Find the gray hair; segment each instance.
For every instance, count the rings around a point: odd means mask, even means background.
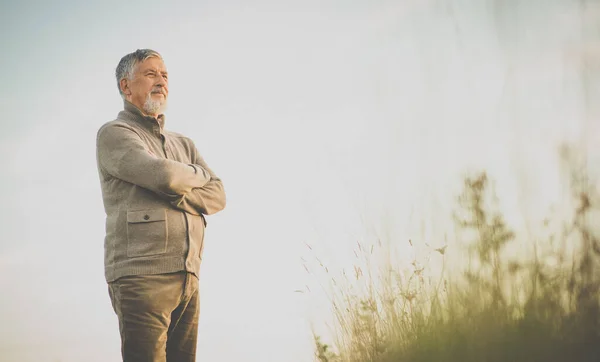
[[[121,79],[133,79],[134,72],[136,64],[143,62],[149,58],[156,57],[162,59],[162,56],[157,52],[153,50],[149,49],[139,49],[134,52],[128,54],[122,57],[117,67],[115,72],[116,76],[117,84],[121,97],[125,97],[121,90],[120,83]]]

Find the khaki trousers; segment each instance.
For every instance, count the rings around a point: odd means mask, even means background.
[[[113,309],[118,317],[121,340],[121,349],[124,362],[195,362],[199,311],[199,301],[198,278],[193,274],[183,271],[175,273],[152,275],[126,276],[108,284]]]

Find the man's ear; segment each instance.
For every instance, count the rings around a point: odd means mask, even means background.
[[[122,78],[120,81],[120,88],[123,94],[127,95],[131,95],[131,91],[129,87],[129,80],[126,78]]]

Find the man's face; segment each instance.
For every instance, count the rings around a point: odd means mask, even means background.
[[[157,57],[151,57],[136,65],[132,80],[126,79],[121,79],[121,88],[127,100],[141,109],[147,114],[155,117],[159,115],[166,105],[168,94],[168,80],[167,71],[163,61]]]

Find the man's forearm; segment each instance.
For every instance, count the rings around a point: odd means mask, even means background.
[[[179,197],[174,198],[170,200],[172,205],[179,209],[195,215],[210,215],[222,210],[226,204],[226,197],[222,181],[208,166],[202,157],[196,152],[194,168],[200,172],[209,176],[210,180],[202,187],[194,188],[190,191]]]
[[[226,198],[223,185],[220,179],[216,178],[211,180],[202,187],[195,188],[183,195],[172,199],[171,203],[174,207],[194,215],[211,215],[224,209],[226,204]]]
[[[100,129],[98,134],[97,143],[98,158],[101,167],[112,176],[150,190],[160,195],[175,196],[181,196],[195,188],[204,186],[210,179],[210,174],[204,170],[187,164],[167,159],[158,158],[148,153],[139,135],[130,128],[124,125],[114,125]]]

